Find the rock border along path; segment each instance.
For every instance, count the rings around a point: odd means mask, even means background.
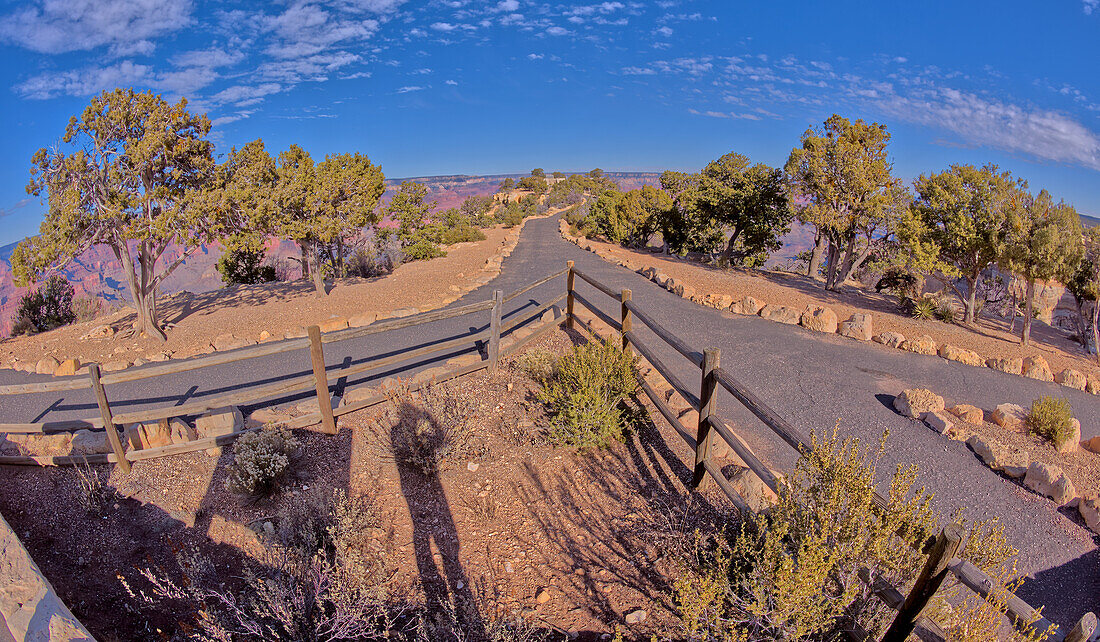
[[[1086,610],[1100,611],[1100,557],[1089,531],[1056,510],[1053,503],[992,474],[962,442],[945,442],[923,425],[894,412],[892,396],[913,387],[956,391],[961,398],[1001,400],[1025,406],[1042,394],[1066,396],[1081,422],[1085,439],[1098,434],[1100,405],[1094,396],[1054,384],[896,350],[876,344],[703,307],[674,294],[639,274],[614,265],[561,239],[557,219],[529,220],[512,255],[504,259],[500,275],[452,306],[489,299],[494,289],[510,292],[542,276],[563,269],[566,259],[613,289],[631,288],[635,303],[697,350],[711,346],[721,348],[723,366],[803,433],[829,431],[838,423],[842,434],[857,436],[871,446],[888,430],[890,435],[882,467],[884,474],[900,463],[914,463],[920,468],[920,481],[936,494],[934,502],[944,515],[963,508],[968,519],[1001,518],[1008,540],[1021,548],[1020,569],[1035,576],[1018,593],[1031,604],[1047,604],[1046,616],[1059,623],[1073,625]],[[288,353],[185,374],[151,385],[119,384],[112,393],[125,405],[128,399],[159,399],[157,406],[175,402],[195,386],[191,397],[215,392],[261,373],[292,376],[308,371],[308,355]],[[488,322],[487,316],[458,318],[336,344],[327,356],[334,381],[339,375],[335,366],[345,357],[385,353],[396,345],[411,346],[439,340]],[[718,399],[719,412],[734,421],[751,448],[776,470],[790,470],[796,456],[724,391]],[[94,414],[95,404],[89,395],[26,395],[18,406],[4,406],[1,412],[6,421],[29,421],[41,415],[51,420]],[[637,323],[633,331],[685,381],[696,381],[700,370]],[[504,318],[562,295],[564,284],[560,278],[505,304]],[[617,318],[621,305],[577,279],[577,289],[605,313]],[[669,447],[689,470],[694,454],[682,445],[669,443]],[[0,371],[0,383],[22,383],[28,375]],[[368,383],[377,383],[391,374],[380,373]]]

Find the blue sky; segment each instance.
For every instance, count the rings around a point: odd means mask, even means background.
[[[995,162],[1095,216],[1100,209],[1100,0],[964,2],[750,2],[689,0],[583,3],[530,0],[289,0],[267,3],[191,0],[40,0],[0,3],[0,110],[6,122],[0,152],[0,245],[35,232],[44,206],[23,191],[33,151],[57,142],[69,117],[80,112],[94,93],[119,86],[153,89],[172,99],[186,95],[195,110],[209,112],[219,153],[261,136],[275,152],[297,142],[319,159],[329,152],[360,151],[381,163],[388,177],[519,172],[538,166],[551,170],[692,170],[731,150],[774,165],[782,164],[803,130],[835,112],[888,124],[897,174],[908,179],[950,164]]]

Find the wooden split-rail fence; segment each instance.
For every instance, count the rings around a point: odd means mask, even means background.
[[[761,481],[777,494],[783,482],[751,449],[730,421],[718,415],[718,390],[724,389],[799,454],[811,452],[811,442],[722,367],[718,348],[695,350],[656,321],[633,299],[629,288],[617,292],[568,262],[566,322],[571,327],[579,326],[595,337],[600,337],[595,325],[577,316],[576,304],[582,305],[594,317],[619,333],[623,349],[638,352],[699,415],[696,425],[686,427],[668,403],[644,377],[639,377],[640,386],[654,406],[695,452],[693,486],[698,488],[711,478],[744,516],[754,512],[709,455],[716,433]],[[1019,631],[1040,634],[1051,631],[1049,639],[1055,642],[1088,642],[1098,633],[1097,617],[1089,612],[1068,632],[1059,629],[1023,600],[996,584],[994,579],[961,556],[964,546],[962,529],[953,523],[925,542],[919,551],[928,557],[909,594],[903,594],[883,578],[864,575],[874,594],[897,613],[882,642],[901,642],[913,635],[927,642],[946,640],[944,630],[926,615],[926,606],[950,574],[983,599],[993,599]],[[684,382],[651,347],[642,342],[634,327],[635,319],[700,370],[700,383],[697,388]],[[575,289],[577,277],[620,304],[619,318],[607,314]],[[876,492],[875,503],[885,509],[888,502]],[[870,639],[866,632],[854,631],[853,639]]]
[[[367,358],[350,366],[333,369],[341,379],[446,351],[472,349],[480,343],[485,347],[486,358],[440,371],[428,380],[412,383],[410,391],[485,368],[494,369],[500,360],[556,326],[549,323],[502,349],[502,337],[563,303],[565,294],[504,320],[502,310],[504,304],[569,272],[563,269],[506,295],[496,289],[491,300],[374,323],[368,326],[321,333],[317,325],[308,327],[306,337],[255,345],[211,355],[104,374],[97,364],[89,364],[86,374],[45,382],[0,386],[0,396],[90,390],[94,393],[100,416],[85,419],[23,423],[0,423],[0,434],[57,434],[82,430],[105,431],[112,452],[81,455],[35,456],[31,455],[0,455],[0,465],[75,465],[116,463],[127,473],[132,462],[212,448],[230,443],[242,434],[257,428],[243,428],[227,434],[152,448],[124,448],[118,429],[131,424],[166,421],[178,417],[189,417],[224,408],[281,399],[313,390],[319,410],[279,424],[290,429],[320,424],[327,433],[337,433],[336,417],[387,401],[386,391],[335,408],[324,353],[324,345],[487,311],[490,320],[483,330],[419,347]],[[178,405],[117,413],[108,396],[110,386],[306,349],[309,350],[311,373],[226,394],[212,395]]]

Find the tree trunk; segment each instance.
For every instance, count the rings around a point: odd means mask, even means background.
[[[1008,331],[1011,334],[1014,330],[1014,326],[1017,314],[1018,302],[1018,298],[1017,294],[1013,291],[1012,297],[1012,301],[1010,311],[1010,323]]]
[[[1033,313],[1034,278],[1027,278],[1025,309],[1022,333],[1021,337],[1022,341],[1022,345],[1029,346],[1030,338],[1031,325]]]
[[[964,301],[964,324],[974,324],[976,317],[976,291],[978,279],[980,275],[973,274],[966,277],[968,288],[967,298]]]
[[[725,260],[727,265],[729,265],[732,256],[735,250],[736,243],[739,238],[741,230],[737,228],[731,235],[727,242],[727,245],[723,252],[722,256]]]
[[[1084,347],[1087,356],[1089,353],[1088,322],[1086,319],[1086,314],[1084,308],[1084,299],[1074,296],[1076,311],[1075,323],[1077,327],[1077,332],[1079,343]]]
[[[1092,317],[1092,324],[1093,346],[1097,352],[1097,360],[1100,365],[1100,296],[1094,301]]]
[[[303,241],[299,242],[300,252],[300,261],[302,272],[302,279],[310,279],[309,245],[307,242]]]
[[[114,247],[116,255],[121,261],[125,272],[136,314],[136,319],[133,327],[135,332],[164,341],[168,340],[167,336],[159,327],[156,319],[155,296],[151,296],[151,289],[148,285],[150,280],[148,274],[149,270],[144,243],[139,251],[139,259],[137,265],[126,244],[122,243],[121,247]],[[141,269],[140,282],[138,272],[139,264]]]
[[[336,241],[336,245],[337,253],[335,274],[341,277],[346,277],[344,246],[342,238],[338,238]]]
[[[825,247],[826,240],[826,236],[820,228],[816,229],[814,245],[807,268],[807,276],[813,278],[817,278],[821,265],[822,258]]]
[[[323,297],[327,295],[324,282],[324,275],[319,262],[318,252],[315,247],[311,243],[311,250],[309,256],[312,279],[318,296]]]
[[[846,256],[836,287],[842,285],[852,278],[854,274],[862,265],[866,260],[870,253],[871,249],[871,244],[869,239],[864,247],[856,253],[855,248],[857,239],[854,233],[849,240]]]

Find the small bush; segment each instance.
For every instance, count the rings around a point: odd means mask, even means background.
[[[391,437],[394,456],[399,462],[416,470],[427,477],[435,477],[453,462],[477,457],[485,450],[476,445],[472,438],[473,428],[458,400],[446,387],[432,386],[417,397],[401,391],[391,396],[391,400],[398,408],[398,420]]]
[[[446,256],[446,252],[441,249],[437,243],[426,239],[420,239],[414,243],[405,247],[403,250],[406,261],[428,260],[441,257]]]
[[[93,319],[108,312],[110,308],[104,299],[93,295],[87,295],[83,296],[78,296],[73,299],[72,307],[76,322],[81,322],[88,321]]]
[[[230,245],[217,262],[217,268],[225,284],[252,284],[276,281],[276,269],[274,265],[263,265],[266,255],[266,250],[263,244],[252,244]]]
[[[918,283],[916,277],[898,268],[889,268],[878,281],[875,286],[875,292],[882,292],[883,290],[900,297],[916,298],[917,294],[917,287]]]
[[[635,391],[637,386],[634,369],[635,359],[610,342],[595,341],[578,346],[557,361],[550,376],[544,379],[538,397],[546,405],[551,418],[550,438],[554,442],[583,449],[609,447],[614,441],[622,441],[624,432],[624,416],[619,404]]]
[[[234,460],[229,467],[225,487],[232,492],[256,498],[270,495],[278,486],[283,477],[288,471],[293,457],[300,444],[290,431],[280,428],[266,429],[241,435],[233,446]]]
[[[113,488],[105,484],[97,472],[85,461],[83,464],[75,467],[79,492],[79,503],[88,515],[95,516],[101,516],[107,513],[108,508],[115,499],[115,492]]]
[[[76,318],[73,308],[74,287],[60,276],[53,275],[38,289],[24,294],[13,317],[12,335],[33,334],[50,330],[72,323]]]
[[[940,321],[951,324],[955,323],[957,319],[957,311],[950,303],[942,302],[936,309],[935,313],[935,318]]]
[[[1065,399],[1061,399],[1050,396],[1042,396],[1033,402],[1026,419],[1026,424],[1030,432],[1052,442],[1059,449],[1073,438],[1072,411],[1070,405]]]
[[[474,242],[484,240],[487,238],[481,230],[469,225],[444,230],[441,235],[441,243],[444,245],[451,245],[464,242]]]
[[[921,298],[912,300],[912,305],[910,314],[914,318],[924,320],[931,320],[935,318],[939,309],[937,302],[932,297],[923,297]]]
[[[506,228],[512,228],[522,223],[524,217],[524,213],[522,209],[518,207],[509,207],[505,208],[501,221]]]

